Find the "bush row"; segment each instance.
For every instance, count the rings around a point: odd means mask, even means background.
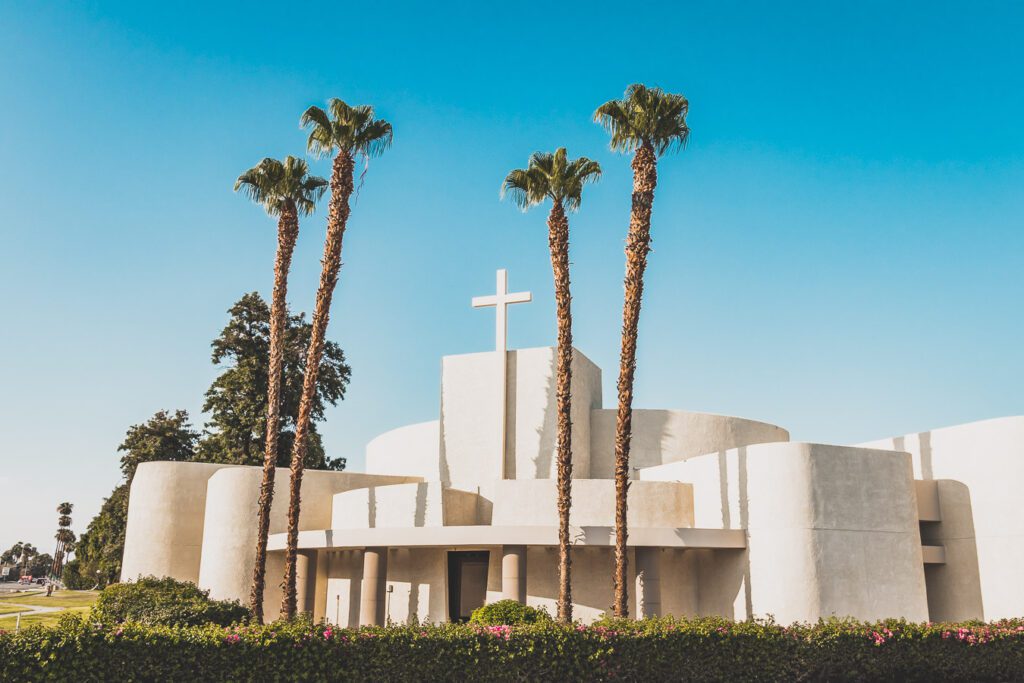
[[[33,627],[18,633],[0,633],[0,680],[247,681],[292,680],[426,681],[440,680],[745,681],[809,680],[814,681],[1024,681],[1024,620],[957,625],[890,622],[869,624],[841,620],[786,627],[764,622],[734,622],[710,618],[683,620],[667,618],[638,621],[604,621],[591,626],[564,626],[549,622],[515,626],[446,625],[340,629],[298,621],[257,626],[154,626],[133,622],[109,626],[70,614],[55,628]]]

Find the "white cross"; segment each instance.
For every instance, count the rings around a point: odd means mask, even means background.
[[[505,479],[507,415],[507,307],[512,304],[529,302],[533,299],[530,292],[509,293],[507,286],[507,270],[499,269],[496,274],[496,295],[473,297],[472,306],[477,308],[494,306],[496,310],[496,332],[495,349],[498,361],[497,371],[500,379],[497,383],[498,398],[497,403],[500,411],[499,426],[495,447],[498,457],[498,479]]]
[[[499,269],[496,274],[496,295],[473,297],[472,302],[472,307],[496,307],[496,334],[495,351],[502,352],[507,351],[507,307],[512,304],[532,302],[532,294],[528,292],[509,293],[507,289],[507,270]]]

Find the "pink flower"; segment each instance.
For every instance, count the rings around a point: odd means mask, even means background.
[[[325,639],[330,639],[333,633],[333,631],[329,628],[324,631],[323,635]]]

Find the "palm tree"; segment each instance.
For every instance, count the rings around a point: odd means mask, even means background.
[[[250,607],[256,620],[262,624],[266,561],[266,552],[277,459],[280,428],[281,382],[287,310],[287,282],[290,265],[299,230],[299,214],[308,215],[314,210],[316,202],[324,193],[327,181],[320,177],[308,175],[308,164],[303,160],[288,155],[283,162],[270,158],[263,159],[259,164],[240,175],[235,184],[235,191],[241,190],[250,198],[264,207],[268,214],[278,218],[278,244],[275,258],[273,295],[270,319],[270,338],[267,409],[264,463],[259,499],[257,548],[250,598]]]
[[[73,551],[76,539],[74,532],[67,528],[60,528],[55,535],[59,547],[59,551],[55,556],[52,571],[54,578],[60,580],[67,555]]]
[[[50,573],[53,578],[59,578],[63,562],[63,557],[67,544],[74,541],[74,534],[70,530],[72,520],[70,516],[73,510],[73,504],[69,502],[61,502],[56,509],[58,513],[58,530],[54,537],[57,543],[53,557]]]
[[[328,111],[312,105],[301,115],[300,126],[310,129],[307,145],[309,152],[321,157],[334,153],[330,187],[329,210],[321,276],[312,321],[312,330],[290,464],[290,497],[288,515],[288,528],[281,614],[287,618],[293,617],[296,610],[296,564],[301,488],[311,415],[315,400],[318,372],[323,352],[333,293],[336,286],[341,265],[342,242],[350,211],[349,201],[354,189],[354,172],[357,159],[379,156],[390,146],[393,138],[392,125],[386,121],[375,119],[372,106],[351,106],[339,99],[333,97],[328,104]]]
[[[552,153],[533,153],[526,169],[517,169],[510,172],[503,183],[502,194],[508,193],[519,207],[525,210],[549,198],[553,203],[548,217],[549,246],[554,279],[558,332],[556,373],[557,423],[557,474],[559,529],[559,593],[557,609],[558,619],[566,624],[572,621],[571,570],[569,523],[571,500],[572,455],[571,446],[571,388],[572,328],[569,265],[569,224],[566,211],[575,211],[580,207],[584,184],[599,180],[601,173],[600,164],[585,157],[569,161],[564,147]]]
[[[624,303],[615,445],[616,533],[613,613],[619,617],[628,616],[627,558],[627,500],[633,390],[638,326],[647,256],[650,249],[651,212],[657,179],[657,158],[666,152],[684,147],[690,132],[686,122],[688,103],[685,97],[638,84],[628,86],[623,99],[606,102],[596,110],[594,117],[611,135],[611,149],[632,153],[633,185],[631,215],[625,251],[626,262]]]

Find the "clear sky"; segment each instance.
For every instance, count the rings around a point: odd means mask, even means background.
[[[510,311],[510,343],[517,348],[553,344],[556,330],[543,208],[524,215],[497,198],[501,179],[535,150],[559,147],[600,160],[606,172],[572,220],[575,344],[604,369],[605,406],[613,405],[630,182],[628,159],[608,151],[606,134],[590,120],[594,108],[636,80],[686,94],[691,103],[689,148],[661,162],[640,338],[636,404],[741,415],[787,426],[795,439],[847,443],[1024,411],[1020,393],[1024,238],[1024,9],[1017,3],[770,2],[445,4],[309,3],[18,3],[0,0],[0,460],[0,547],[24,539],[51,550],[56,502],[72,500],[79,534],[119,478],[117,448],[127,427],[162,409],[187,408],[201,424],[202,395],[215,374],[208,347],[242,292],[271,290],[275,223],[231,189],[235,177],[262,157],[303,153],[300,112],[333,96],[373,106],[396,127],[393,149],[371,164],[350,223],[329,335],[343,346],[354,369],[350,391],[322,427],[328,452],[362,469],[364,443],[383,430],[437,417],[440,356],[491,349],[494,312],[470,309],[470,296],[492,293],[495,268],[508,267],[511,288],[532,290],[535,302]],[[319,272],[325,210],[303,222],[289,289],[293,308],[311,311]]]

